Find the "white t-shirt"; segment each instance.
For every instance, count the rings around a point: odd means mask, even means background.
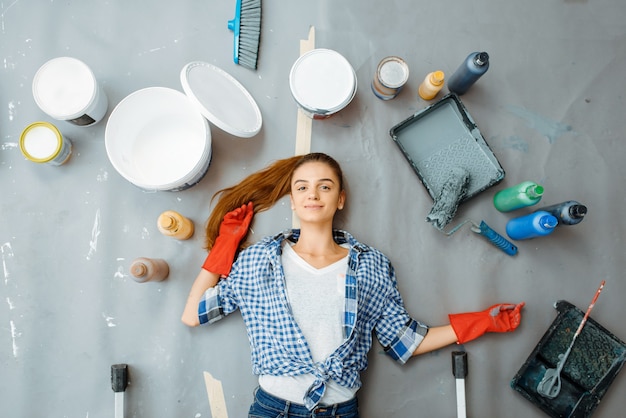
[[[345,276],[347,269],[348,256],[330,265],[320,269],[314,268],[298,255],[288,243],[283,246],[282,262],[286,279],[287,297],[296,322],[302,331],[309,346],[314,361],[322,363],[344,341],[342,328],[345,299]],[[291,402],[302,404],[304,395],[315,379],[311,373],[295,376],[282,376],[260,375],[259,385],[268,393]],[[326,386],[326,391],[321,403],[326,404],[340,403],[352,399],[358,389],[344,387],[330,379]]]

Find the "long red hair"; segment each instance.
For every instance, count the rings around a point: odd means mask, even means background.
[[[211,249],[219,233],[219,228],[224,217],[227,213],[251,201],[253,202],[255,214],[270,208],[283,197],[291,193],[291,180],[294,171],[303,164],[310,162],[321,162],[329,165],[339,180],[340,190],[344,190],[343,176],[341,168],[337,161],[324,153],[310,153],[305,155],[300,155],[276,161],[267,167],[248,176],[236,185],[220,190],[215,193],[212,200],[217,198],[217,202],[210,215],[206,225],[205,246],[207,250]],[[243,238],[240,250],[245,244],[246,240]]]

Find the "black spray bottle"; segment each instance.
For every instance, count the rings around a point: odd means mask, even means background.
[[[538,209],[547,212],[554,216],[558,219],[559,225],[574,225],[580,223],[584,218],[587,212],[587,207],[579,202],[572,200],[553,205]]]
[[[470,54],[448,80],[448,91],[461,95],[465,93],[489,68],[489,55],[485,52],[474,52]]]

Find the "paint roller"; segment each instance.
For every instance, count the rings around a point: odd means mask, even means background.
[[[432,208],[426,219],[430,223],[438,230],[446,235],[451,235],[463,226],[468,223],[472,224],[471,230],[476,233],[485,237],[492,244],[507,254],[512,256],[517,253],[517,247],[482,221],[478,224],[469,219],[462,222],[447,232],[444,229],[452,220],[456,214],[459,205],[466,195],[470,181],[470,174],[465,168],[459,167],[454,167],[450,171],[440,191],[435,200]]]
[[[436,228],[441,230],[453,219],[462,200],[465,196],[469,185],[470,176],[468,171],[461,167],[454,167],[450,172],[434,202],[434,204],[426,219],[430,223]]]
[[[128,364],[115,364],[111,366],[111,382],[112,388],[115,394],[115,418],[124,418],[124,393],[128,384],[129,379],[128,374]]]

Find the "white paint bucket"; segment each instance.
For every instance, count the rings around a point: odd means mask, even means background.
[[[258,106],[247,90],[232,76],[212,64],[197,61],[189,63],[182,68],[180,78],[185,94],[173,89],[161,87],[152,87],[134,92],[121,101],[111,113],[105,131],[105,145],[109,159],[114,167],[125,179],[144,189],[174,191],[184,190],[198,183],[208,171],[211,159],[211,135],[209,121],[230,134],[247,139],[255,135],[261,130],[262,118]]]
[[[329,49],[314,49],[300,56],[292,66],[289,77],[291,92],[296,102],[306,115],[314,119],[325,119],[345,108],[355,96],[357,88],[357,78],[354,70],[346,58],[337,52]]]
[[[201,180],[208,170],[211,156],[211,135],[208,122],[184,93],[173,89],[162,87],[150,87],[132,93],[121,101],[111,113],[105,131],[105,145],[109,159],[116,170],[127,180],[139,187],[148,190],[180,191],[189,188]]]
[[[399,93],[408,80],[409,76],[409,70],[408,66],[404,60],[395,56],[390,56],[381,60],[377,68],[376,73],[371,85],[373,93],[379,98],[383,100],[389,100],[395,98]]]
[[[45,163],[57,166],[61,165],[68,161],[71,155],[72,147],[71,141],[64,137],[55,126],[47,122],[35,122],[26,127],[21,134],[19,143],[20,149],[23,154],[28,160],[39,163]]]
[[[86,64],[76,58],[68,57],[58,57],[47,62],[38,70],[33,79],[32,88],[35,101],[41,110],[54,119],[67,121],[79,126],[90,126],[96,124],[105,116],[108,105],[108,99],[91,70]]]

